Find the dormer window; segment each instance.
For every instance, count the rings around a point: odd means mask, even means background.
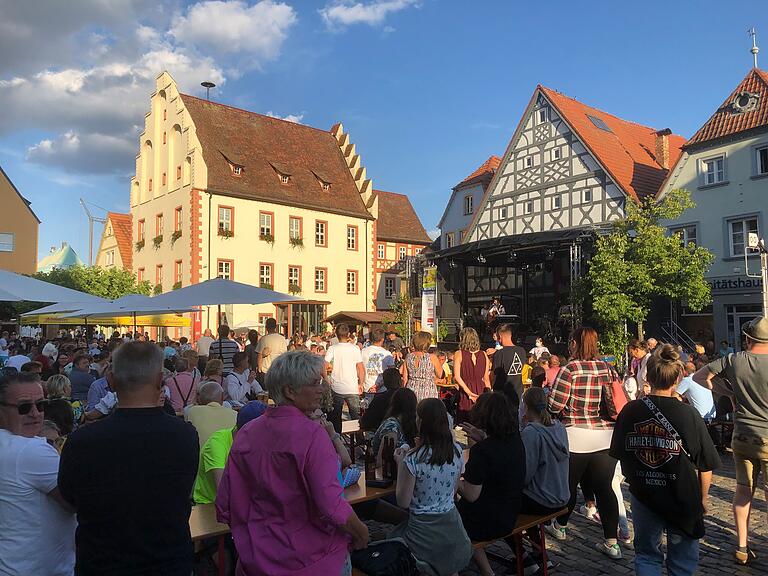
[[[242,175],[244,170],[243,166],[229,162],[229,166],[234,176],[240,176]]]
[[[285,174],[280,174],[280,180],[282,184],[288,184],[290,179],[290,176]]]
[[[326,191],[330,190],[330,183],[321,181],[320,183],[321,183],[322,190]]]

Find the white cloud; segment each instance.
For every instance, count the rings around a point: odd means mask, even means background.
[[[300,124],[306,114],[303,112],[299,114],[291,114],[284,116],[279,115],[274,113],[270,110],[271,111],[267,111],[265,115],[274,118],[276,118],[295,123]]]
[[[131,173],[139,136],[156,76],[165,69],[173,76],[182,91],[201,94],[200,82],[207,79],[221,86],[244,70],[257,68],[277,57],[290,29],[298,19],[293,8],[285,3],[266,0],[248,3],[240,0],[198,2],[172,15],[176,1],[124,0],[81,0],[71,3],[54,3],[43,11],[35,2],[20,3],[0,0],[0,111],[0,137],[24,129],[43,133],[26,152],[28,161],[55,166],[67,172],[98,173]],[[294,114],[285,118],[299,123],[304,114]]]
[[[412,6],[418,6],[418,0],[374,0],[370,2],[357,2],[353,0],[336,0],[320,9],[319,11],[328,29],[335,30],[359,23],[375,26],[382,24],[389,15]],[[390,31],[395,30],[390,27]]]
[[[229,1],[211,0],[192,5],[185,16],[179,16],[174,19],[169,32],[180,43],[201,48],[206,48],[216,54],[238,54],[244,65],[250,68],[260,66],[263,62],[276,59],[289,30],[297,21],[296,11],[286,3],[262,0],[251,6],[245,2],[237,0]]]
[[[36,163],[50,165],[69,171],[95,173],[111,173],[115,171],[115,167],[124,164],[124,159],[135,155],[135,146],[129,139],[105,134],[92,133],[81,135],[73,131],[68,131],[53,140],[43,139],[39,143],[28,148],[27,159]]]

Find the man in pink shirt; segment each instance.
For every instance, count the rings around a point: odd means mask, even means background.
[[[197,383],[193,373],[194,366],[190,367],[188,362],[185,358],[177,357],[176,362],[177,374],[166,379],[163,384],[168,388],[170,395],[170,399],[175,412],[178,414],[182,413],[185,407],[196,404],[197,387]]]
[[[319,408],[323,392],[322,377],[325,368],[323,358],[306,350],[286,352],[276,358],[271,366],[267,383],[271,397],[277,405],[239,430],[233,444],[216,499],[219,522],[229,523],[239,556],[237,574],[241,576],[268,574],[272,576],[334,576],[349,568],[348,548],[359,549],[368,545],[368,530],[345,500],[338,478],[339,460],[327,432],[306,415]]]

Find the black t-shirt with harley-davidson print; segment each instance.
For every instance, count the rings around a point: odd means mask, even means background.
[[[651,395],[650,399],[677,431],[690,458],[681,449],[673,437],[642,400],[636,400],[627,404],[617,418],[610,451],[611,456],[620,460],[623,474],[627,478],[632,495],[671,525],[679,529],[692,538],[701,538],[704,534],[703,511],[700,484],[696,470],[704,472],[714,470],[722,464],[701,415],[691,406],[669,397]]]

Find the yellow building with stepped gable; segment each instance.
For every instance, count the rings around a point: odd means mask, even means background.
[[[222,320],[233,326],[245,323],[260,324],[274,316],[287,333],[299,331],[314,333],[326,329],[322,319],[337,311],[374,311],[377,294],[375,223],[379,204],[360,157],[340,123],[327,131],[251,112],[180,93],[173,78],[166,72],[158,76],[145,119],[130,195],[132,242],[131,266],[139,280],[149,280],[157,294],[219,276],[296,295],[307,300],[299,305],[239,305],[222,307]],[[193,333],[217,326],[216,307],[210,307],[194,318]]]

